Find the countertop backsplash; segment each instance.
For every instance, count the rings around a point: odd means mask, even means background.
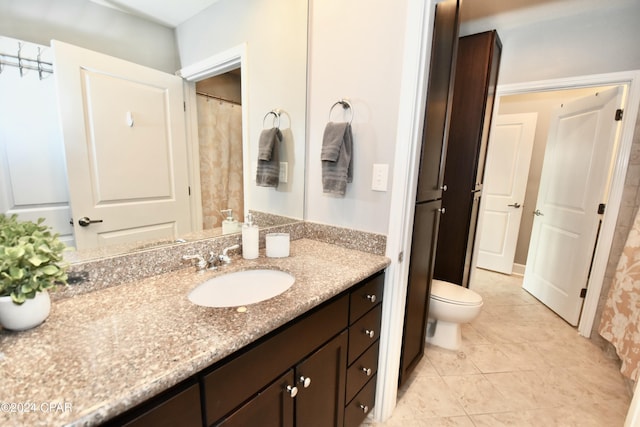
[[[73,262],[69,268],[69,285],[58,289],[50,294],[53,300],[63,299],[105,288],[187,268],[196,268],[181,259],[183,255],[198,254],[205,256],[210,252],[221,253],[224,248],[241,243],[241,233],[230,235],[222,235],[204,239],[158,247],[154,247],[134,252],[83,261]],[[284,224],[260,228],[260,248],[265,248],[265,234],[270,233],[289,233],[291,241],[306,238],[378,255],[384,255],[386,248],[386,236],[379,234],[321,224],[302,221],[294,222],[284,222]],[[230,253],[233,255],[242,253],[240,249]]]

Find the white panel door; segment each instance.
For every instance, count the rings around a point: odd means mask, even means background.
[[[477,266],[483,268],[508,274],[512,272],[528,177],[537,120],[537,113],[499,115],[495,119],[488,147],[487,162],[483,190],[483,206]]]
[[[35,221],[39,218],[45,218],[45,225],[50,226],[60,235],[60,240],[71,246],[74,246],[73,229],[69,223],[70,213],[63,142],[60,131],[54,81],[52,75],[46,72],[41,80],[37,71],[26,70],[22,76],[18,68],[4,66],[0,78],[0,213],[17,214],[21,220],[30,220]],[[24,43],[21,51],[23,56],[36,58],[39,46],[43,51],[41,57],[42,61],[51,61],[49,50],[42,46]],[[16,49],[18,40],[0,37],[0,51],[8,52]]]
[[[621,103],[624,88],[618,87],[568,103],[557,110],[551,121],[533,227],[523,284],[524,288],[571,324],[577,325],[583,301],[579,293],[586,285],[600,221],[598,206],[605,201],[619,121],[615,121],[615,114]]]
[[[190,220],[186,141],[182,81],[179,77],[74,46],[55,41],[52,44],[55,58],[54,66],[68,170],[70,197],[77,245],[79,249],[152,239],[172,239],[191,230]],[[98,221],[82,227],[82,218]]]

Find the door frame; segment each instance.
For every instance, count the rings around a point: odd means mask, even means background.
[[[608,190],[609,194],[606,211],[602,219],[602,226],[595,250],[591,275],[587,284],[587,291],[578,326],[578,333],[588,339],[591,335],[608,261],[615,232],[615,228],[618,217],[631,150],[640,101],[640,70],[633,70],[613,73],[599,74],[512,84],[498,85],[496,92],[496,105],[494,109],[494,115],[498,114],[500,101],[502,96],[540,92],[612,85],[627,85],[627,91],[623,100],[624,118],[618,138],[618,147],[614,155],[613,169]]]
[[[247,44],[243,43],[180,69],[176,74],[184,79],[185,116],[187,129],[189,177],[191,189],[192,231],[202,230],[203,219],[201,193],[197,110],[195,86],[196,82],[225,73],[240,67],[241,81],[241,98],[243,165],[243,197],[247,200],[250,190],[252,172],[250,150],[248,108],[249,103],[248,96],[249,74],[247,56]],[[245,212],[241,213],[243,219],[247,213],[249,203],[245,203]]]

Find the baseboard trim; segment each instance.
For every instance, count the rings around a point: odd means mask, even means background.
[[[512,274],[515,275],[520,276],[524,276],[525,268],[526,266],[522,264],[514,263],[513,266]]]

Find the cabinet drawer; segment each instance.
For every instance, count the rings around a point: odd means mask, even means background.
[[[372,376],[376,375],[377,371],[379,347],[379,340],[378,340],[348,368],[347,374],[346,393],[346,402],[350,402],[353,398],[367,382]]]
[[[349,323],[352,324],[368,311],[376,304],[380,303],[382,301],[384,285],[384,279],[385,275],[382,273],[381,273],[369,279],[358,288],[351,292],[350,297],[350,310]]]
[[[202,425],[202,419],[200,403],[200,393],[198,384],[194,384],[144,413],[129,422],[123,423],[117,422],[112,425],[121,425],[129,427],[153,427],[160,426],[165,427],[174,426],[197,427]]]
[[[348,364],[351,365],[362,353],[366,349],[378,339],[380,330],[382,305],[378,304],[375,308],[370,311],[364,316],[349,328],[349,339]]]
[[[375,403],[376,385],[376,376],[374,375],[366,385],[347,406],[345,409],[345,414],[344,427],[359,427],[373,407]]]
[[[208,426],[223,417],[240,404],[248,399],[306,356],[346,328],[348,320],[348,294],[318,309],[302,319],[285,327],[253,347],[228,361],[203,377],[204,391],[204,405]]]

